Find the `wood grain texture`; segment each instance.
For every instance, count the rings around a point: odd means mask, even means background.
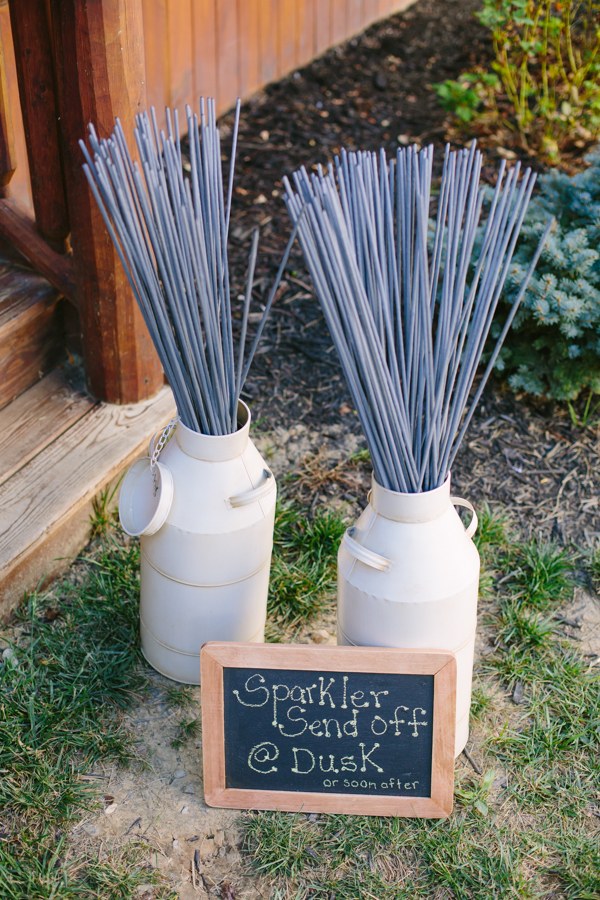
[[[205,803],[215,807],[281,810],[295,812],[336,813],[408,817],[446,818],[451,812],[454,780],[454,758],[456,661],[453,655],[444,651],[357,647],[318,647],[302,645],[273,645],[242,643],[209,642],[201,649],[201,673],[203,760]],[[421,674],[434,676],[433,750],[431,795],[427,797],[364,795],[287,791],[250,790],[226,787],[223,678],[223,669],[232,667],[356,673]]]
[[[168,41],[167,51],[169,62],[169,105],[183,112],[185,105],[189,103],[194,91],[193,76],[193,34],[191,26],[193,0],[177,0],[176,4],[172,2],[167,5],[168,21],[167,31]]]
[[[193,42],[194,96],[190,104],[197,112],[199,97],[217,97],[217,37],[216,14],[216,0],[194,0],[192,7],[192,20],[191,27]]]
[[[322,55],[331,44],[330,27],[331,29],[331,0],[317,0],[315,7],[315,42],[314,51],[316,56]]]
[[[211,796],[220,792],[225,783],[225,756],[223,708],[224,704],[223,683],[223,665],[219,656],[209,652],[201,652],[200,658],[201,672],[201,688],[202,694],[210,695],[211,703],[202,702],[202,730],[204,735],[210,735],[210,741],[206,743],[206,751],[203,751],[204,785],[205,796]]]
[[[330,44],[335,45],[345,40],[350,32],[348,26],[348,4],[347,0],[330,0]]]
[[[453,781],[448,778],[449,759],[454,763],[456,712],[456,660],[453,656],[435,675],[434,684],[434,739],[432,757],[432,780],[431,799],[447,816],[451,813],[453,806]]]
[[[102,137],[112,130],[116,116],[120,117],[126,134],[131,137],[134,114],[146,106],[141,0],[98,0],[92,3],[80,3],[75,0],[56,0],[52,4],[61,130],[63,141],[69,212],[72,228],[72,241],[77,270],[85,364],[90,391],[97,397],[112,403],[131,403],[153,396],[164,382],[157,356],[82,170],[82,155],[77,141],[85,134],[89,122],[93,122]]]
[[[72,257],[57,253],[40,235],[33,220],[20,207],[13,199],[0,199],[0,236],[30,262],[33,268],[47,279],[59,293],[76,305],[78,300],[75,271]]]
[[[279,77],[295,69],[298,65],[299,59],[298,36],[296,28],[296,21],[297,17],[296,10],[298,4],[293,0],[280,0],[277,11],[278,39],[278,51],[279,55],[278,68]]]
[[[66,201],[59,139],[57,106],[54,87],[54,74],[50,31],[46,13],[46,4],[37,0],[11,0],[9,7],[24,129],[26,140],[36,225],[40,233],[57,249],[64,249],[64,241],[70,230]]]
[[[365,27],[379,18],[379,0],[362,0],[362,20],[361,27]]]
[[[238,52],[239,84],[240,96],[246,97],[254,93],[261,86],[260,69],[260,13],[259,6],[260,0],[237,0],[237,13],[240,38],[238,42]]]
[[[259,16],[259,60],[261,84],[265,85],[278,78],[279,64],[279,39],[278,12],[276,0],[258,0]]]
[[[364,15],[364,0],[347,0],[347,23],[348,37],[358,32],[363,26],[365,20]]]
[[[208,642],[202,650],[205,655],[217,659],[222,667],[260,667],[276,669],[295,669],[308,671],[322,667],[332,671],[347,672],[380,672],[386,674],[419,674],[434,675],[452,661],[453,655],[445,651],[431,650],[411,650],[381,647],[329,646],[323,647],[295,644],[263,644],[240,642]]]
[[[72,389],[61,370],[57,368],[15,399],[11,404],[0,411],[0,485],[5,482],[63,434],[97,404],[90,396]]]
[[[146,95],[148,105],[156,107],[157,115],[162,122],[164,118],[163,111],[164,106],[170,103],[171,92],[170,83],[170,63],[168,33],[168,0],[142,0],[142,7],[144,38],[144,54],[146,81]]]
[[[316,36],[315,21],[315,10],[316,4],[320,0],[305,0],[296,4],[296,25],[298,52],[298,66],[306,65],[309,60],[315,55],[315,40]]]
[[[310,792],[255,791],[232,789],[217,789],[211,793],[205,792],[205,801],[208,805],[222,808],[276,810],[282,810],[290,812],[360,815],[372,815],[394,817],[427,818],[447,818],[451,811],[442,807],[432,798],[389,797],[327,793],[323,794]]]
[[[58,362],[62,353],[62,344],[61,335],[57,322],[57,300],[56,296],[48,297],[24,310],[8,333],[0,336],[0,408],[5,406],[36,382]]]
[[[31,192],[26,144],[21,111],[11,26],[8,3],[0,4],[0,41],[2,45],[4,72],[6,79],[9,112],[12,123],[12,129],[14,144],[14,160],[16,167],[13,176],[8,184],[3,187],[2,195],[18,199],[19,205],[26,210],[32,218],[34,213]]]
[[[238,96],[247,97],[263,85],[293,69],[304,66],[335,42],[344,40],[359,32],[378,19],[406,8],[413,0],[180,0],[120,0],[133,8],[140,1],[143,6],[143,49],[145,60],[148,104],[156,107],[159,120],[163,119],[163,106],[175,103],[182,107],[187,103],[196,108],[200,95],[218,97],[219,114],[231,108]],[[8,194],[29,210],[31,203],[26,147],[19,105],[12,40],[8,23],[8,7],[0,5],[0,35],[5,54],[9,105],[12,115],[15,150],[12,165],[16,162],[15,173],[8,187]],[[225,57],[220,47],[216,21],[218,12],[220,20],[236,19],[235,35],[229,30],[230,53]],[[293,50],[290,33],[282,33],[283,23],[293,6],[295,19]],[[92,6],[113,5],[114,0],[97,0]],[[102,117],[105,128],[112,124],[112,115]],[[178,53],[178,33],[183,41],[181,53]],[[61,5],[65,0],[55,0],[50,8]],[[217,88],[219,72],[221,77],[221,89]],[[90,69],[83,66],[77,70],[86,72]],[[341,23],[344,17],[346,24],[342,32]],[[82,33],[84,44],[88,38]]]
[[[4,189],[13,176],[17,163],[15,151],[13,126],[6,70],[6,62],[3,43],[0,31],[0,187]]]
[[[217,80],[217,102],[220,109],[227,108],[239,94],[238,49],[239,34],[237,16],[237,6],[235,0],[225,3],[217,2],[216,6]]]
[[[36,564],[37,558],[48,563],[44,550],[48,542],[56,548],[55,537],[104,486],[109,483],[134,459],[146,452],[150,437],[173,416],[175,408],[170,388],[163,388],[156,398],[142,403],[120,407],[102,404],[94,405],[66,431],[41,451],[0,487],[0,595],[3,612],[19,598],[15,596],[11,576],[15,577],[15,584],[24,584],[22,574],[25,570],[30,586],[45,575],[46,568]]]
[[[59,296],[46,280],[33,272],[16,268],[11,264],[0,263],[0,408],[8,404],[42,377],[55,363],[63,351],[62,317],[58,308]]]

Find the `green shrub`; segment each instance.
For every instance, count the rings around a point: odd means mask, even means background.
[[[516,294],[549,215],[556,217],[556,226],[547,241],[529,288],[498,361],[497,370],[504,373],[513,389],[558,400],[573,400],[584,390],[600,394],[600,149],[588,158],[590,165],[585,171],[571,177],[554,170],[540,177],[541,190],[531,203],[504,293],[504,301],[510,303]]]
[[[455,114],[460,124],[477,120],[489,131],[500,125],[513,129],[520,145],[553,162],[559,160],[561,150],[576,140],[584,145],[600,136],[600,30],[598,26],[599,3],[595,0],[484,0],[477,19],[491,32],[493,59],[490,72],[480,68],[434,86],[442,105]]]

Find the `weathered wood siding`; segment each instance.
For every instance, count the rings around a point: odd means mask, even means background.
[[[232,106],[238,96],[247,97],[264,85],[306,64],[332,46],[359,32],[375,21],[407,7],[413,0],[143,0],[143,6],[147,93],[148,102],[160,110],[167,105],[181,108],[188,103],[195,107],[200,95],[216,97],[219,113]],[[7,189],[7,195],[16,198],[22,207],[33,212],[25,141],[17,87],[13,44],[7,7],[0,1],[0,38],[4,55],[17,169]]]

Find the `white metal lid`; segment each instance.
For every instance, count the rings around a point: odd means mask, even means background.
[[[122,484],[119,499],[119,518],[123,530],[131,536],[150,535],[156,533],[165,522],[171,508],[173,497],[173,480],[172,473],[165,465],[158,462],[152,468],[150,459],[146,457],[134,463],[127,472]]]

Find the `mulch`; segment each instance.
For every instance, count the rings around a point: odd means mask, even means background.
[[[479,0],[419,0],[405,12],[385,20],[251,98],[243,107],[237,162],[230,265],[239,290],[243,284],[251,230],[259,224],[261,233],[256,292],[265,297],[291,228],[282,198],[282,177],[302,165],[326,163],[343,147],[376,149],[382,146],[392,155],[399,145],[432,143],[436,149],[438,173],[447,132],[445,117],[430,86],[487,59],[486,33],[473,17]],[[561,541],[588,545],[598,537],[598,439],[592,428],[574,428],[566,409],[515,396],[498,384],[489,385],[453,471],[455,488],[477,502],[485,500],[512,507],[525,530]],[[333,347],[299,251],[295,248],[285,282],[276,301],[247,385],[247,398],[266,429],[270,424],[288,427],[299,422],[317,430],[339,424],[355,431],[358,427]],[[486,150],[485,179],[492,180],[498,164],[498,148]],[[233,118],[227,114],[220,123],[226,135]]]

